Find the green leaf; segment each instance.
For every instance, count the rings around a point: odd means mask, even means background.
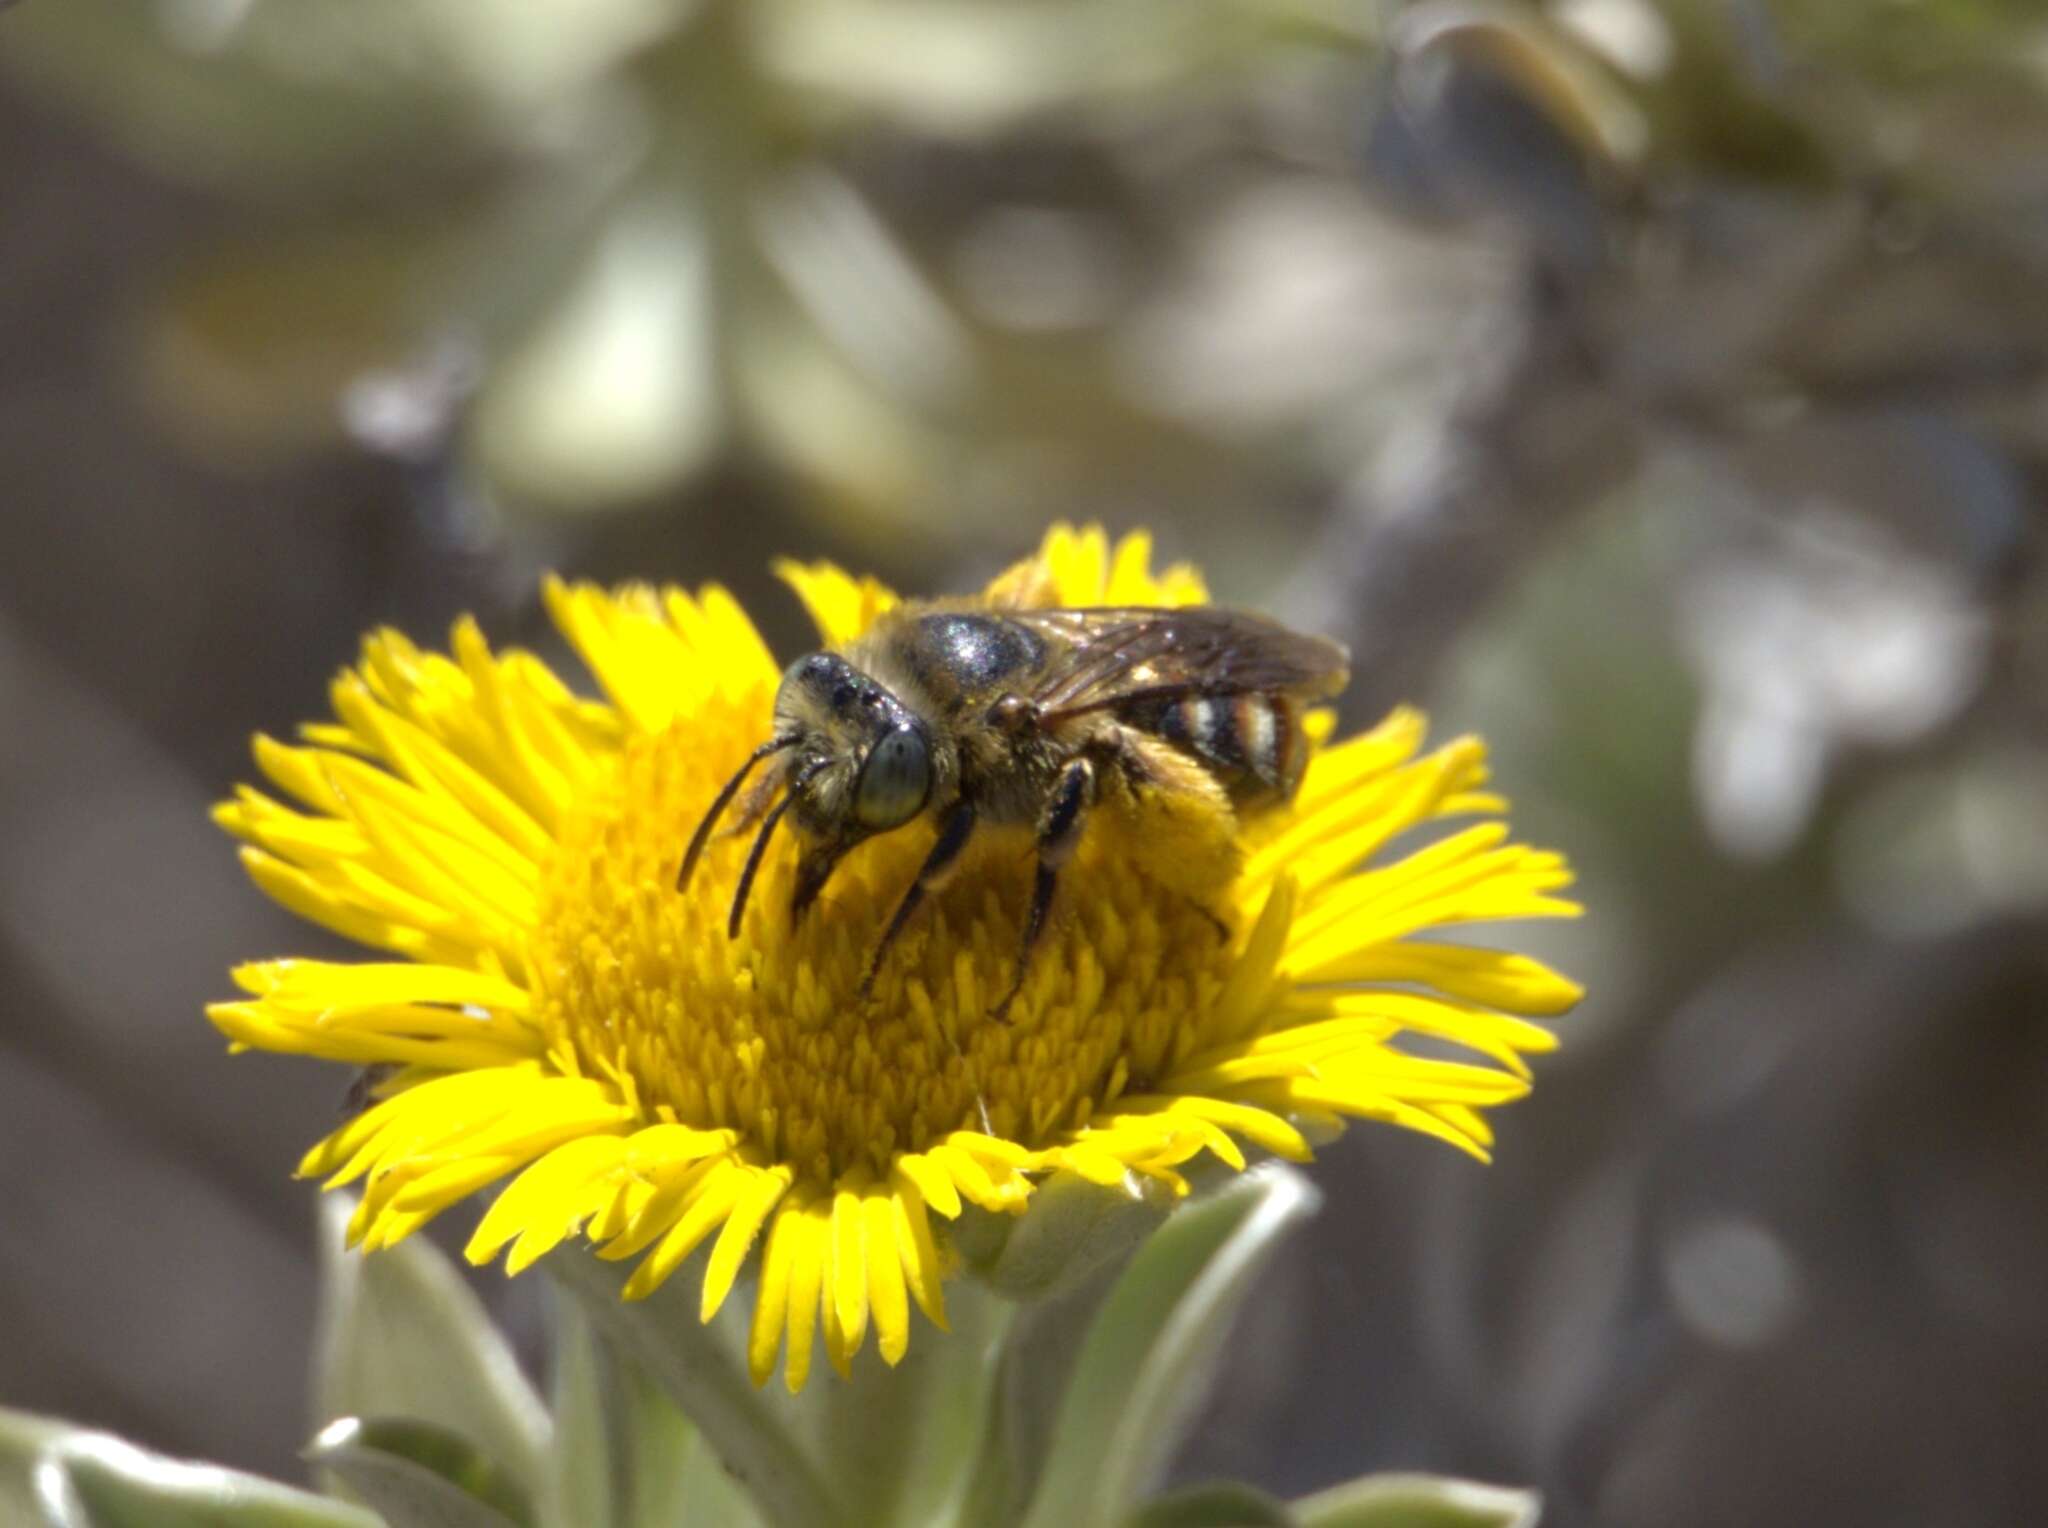
[[[968,1525],[1015,1522],[1026,1506],[1049,1449],[1060,1400],[1097,1310],[1136,1249],[1165,1219],[1176,1203],[1164,1185],[1104,1186],[1061,1172],[1040,1185],[1025,1216],[1013,1217],[970,1209],[953,1227],[953,1240],[975,1282],[1007,1298],[1026,1302],[1010,1322],[1000,1353],[983,1446],[957,1520]]]
[[[889,1368],[871,1342],[854,1360],[850,1382],[821,1374],[798,1396],[776,1395],[794,1432],[815,1452],[827,1477],[848,1482],[856,1493],[858,1521],[875,1525],[959,1523],[981,1528],[980,1521],[963,1511],[988,1424],[1001,1354],[1019,1307],[970,1281],[957,1280],[947,1288],[948,1331],[917,1330],[901,1363]]]
[[[1420,1474],[1387,1474],[1363,1477],[1294,1503],[1294,1514],[1303,1528],[1533,1528],[1540,1516],[1540,1498],[1532,1492]]]
[[[1039,1300],[1079,1286],[1098,1270],[1127,1256],[1163,1223],[1175,1205],[1169,1188],[1149,1178],[1134,1186],[1103,1186],[1070,1173],[1057,1173],[1035,1189],[1027,1212],[1020,1217],[977,1212],[968,1224],[986,1239],[980,1248],[963,1238],[962,1248],[974,1276],[1003,1295],[1019,1300]]]
[[[948,1333],[920,1330],[899,1365],[889,1368],[871,1343],[855,1358],[850,1381],[822,1371],[795,1397],[773,1382],[757,1391],[748,1379],[740,1352],[753,1291],[743,1288],[709,1327],[698,1320],[703,1251],[693,1256],[650,1299],[625,1304],[618,1297],[626,1272],[579,1249],[565,1249],[544,1264],[571,1290],[614,1350],[629,1353],[689,1417],[767,1522],[783,1528],[853,1525],[984,1523],[964,1510],[985,1435],[1003,1340],[1018,1307],[969,1281],[958,1281],[947,1290]]]
[[[628,1488],[630,1463],[621,1418],[626,1406],[617,1375],[588,1320],[565,1298],[557,1300],[559,1311],[552,1344],[553,1370],[551,1393],[555,1432],[545,1516],[553,1528],[577,1528],[581,1524],[614,1525],[627,1520],[621,1502]]]
[[[325,1427],[306,1451],[306,1457],[329,1471],[385,1517],[393,1528],[532,1528],[533,1516],[521,1492],[478,1450],[459,1435],[433,1425],[409,1420],[342,1418]]]
[[[636,1468],[620,1454],[620,1417],[634,1414],[626,1380],[643,1366],[776,1528],[911,1523],[986,1528],[1029,1520],[1038,1528],[1118,1524],[1172,1444],[1235,1307],[1279,1235],[1314,1206],[1306,1180],[1286,1170],[1261,1170],[1186,1204],[1131,1255],[1131,1243],[1158,1220],[1159,1208],[1140,1198],[1066,1183],[1050,1194],[1042,1227],[1030,1217],[968,1255],[1007,1287],[1044,1296],[1021,1305],[972,1277],[948,1285],[948,1332],[919,1331],[894,1369],[869,1345],[855,1358],[850,1380],[819,1372],[800,1395],[748,1383],[742,1356],[752,1292],[744,1287],[709,1326],[698,1320],[703,1248],[646,1301],[620,1302],[626,1271],[574,1247],[555,1252],[544,1264],[576,1298],[592,1332],[580,1338],[567,1328],[558,1394],[563,1455],[560,1522],[626,1521],[620,1485]],[[698,1498],[686,1485],[681,1498],[699,1513]]]
[[[477,1297],[445,1255],[422,1235],[367,1256],[345,1249],[344,1230],[352,1205],[342,1194],[323,1199],[322,1302],[314,1372],[315,1421],[321,1425],[337,1417],[404,1417],[446,1428],[469,1440],[512,1478],[529,1498],[538,1498],[546,1472],[551,1426],[546,1411]]]
[[[1127,1519],[1128,1528],[1298,1528],[1298,1520],[1286,1504],[1250,1486],[1239,1483],[1212,1483],[1182,1490],[1153,1501]]]
[[[1024,1512],[1050,1450],[1062,1398],[1099,1308],[1123,1271],[1121,1262],[1100,1266],[1076,1285],[1017,1308],[1000,1352],[995,1385],[981,1456],[973,1467],[970,1494],[956,1520],[967,1528],[1017,1522]]]
[[[805,1528],[856,1520],[848,1483],[826,1477],[790,1431],[787,1408],[778,1404],[778,1393],[752,1387],[725,1317],[709,1326],[699,1322],[696,1305],[705,1254],[702,1248],[648,1299],[626,1303],[620,1294],[631,1269],[600,1260],[582,1246],[571,1246],[551,1254],[542,1264],[578,1301],[600,1335],[615,1348],[631,1352],[707,1440],[727,1468],[743,1482],[765,1521],[785,1528]]]
[[[0,1411],[0,1523],[47,1528],[380,1528],[380,1519],[368,1511],[257,1477],[214,1466],[176,1460],[146,1451],[111,1435],[16,1412]]]
[[[695,194],[705,188],[687,184],[645,191],[612,211],[550,305],[491,369],[478,393],[469,424],[470,441],[489,478],[519,496],[565,509],[636,503],[689,478],[724,444],[727,423],[717,344],[734,314],[721,311],[716,233]]]
[[[839,105],[945,135],[987,136],[1024,120],[1052,120],[1101,100],[1183,84],[1217,69],[1242,68],[1286,8],[1253,0],[1189,8],[1178,0],[1130,0],[1107,7],[1094,0],[984,0],[975,4],[922,5],[915,0],[790,0],[765,9],[756,30],[760,68],[774,83]]]
[[[693,1528],[760,1528],[761,1518],[739,1484],[727,1472],[687,1418],[640,1367],[601,1336],[571,1298],[560,1298],[556,1334],[554,1489],[548,1520],[556,1528],[671,1528],[686,1521]]]
[[[1026,1522],[1033,1528],[1062,1528],[1119,1521],[1163,1463],[1202,1390],[1203,1372],[1224,1339],[1231,1317],[1283,1236],[1315,1210],[1318,1195],[1305,1178],[1277,1163],[1242,1175],[1208,1198],[1184,1206],[1138,1251],[1097,1312],[1066,1388],[1042,1477]]]
[[[38,1493],[34,1471],[45,1450],[69,1430],[64,1423],[22,1413],[0,1410],[0,1522],[29,1524],[42,1522],[61,1523],[65,1520],[46,1511]]]

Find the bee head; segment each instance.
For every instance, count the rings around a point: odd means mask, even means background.
[[[797,828],[809,839],[845,850],[869,835],[899,827],[922,811],[934,783],[931,739],[926,725],[887,689],[834,653],[815,653],[797,661],[784,673],[775,704],[776,736],[794,739],[786,769]]]
[[[783,674],[774,706],[774,736],[748,759],[713,802],[686,851],[677,884],[684,885],[716,822],[752,768],[764,758],[778,755],[778,764],[756,792],[748,818],[778,792],[781,798],[766,810],[736,889],[728,930],[736,934],[757,868],[778,823],[788,814],[806,844],[798,866],[792,915],[799,918],[815,899],[844,853],[868,837],[902,826],[921,813],[932,793],[936,764],[929,728],[886,688],[836,654],[820,652],[795,661]]]

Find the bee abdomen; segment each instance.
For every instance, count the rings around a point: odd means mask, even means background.
[[[1254,692],[1234,695],[1192,695],[1175,700],[1151,702],[1123,719],[1201,760],[1241,805],[1271,798],[1290,799],[1299,785],[1307,754],[1298,708],[1287,697]]]

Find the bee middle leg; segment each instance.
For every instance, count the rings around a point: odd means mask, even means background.
[[[1049,794],[1041,814],[1037,834],[1037,864],[1031,900],[1023,928],[1016,975],[1011,988],[990,1013],[1000,1021],[1021,990],[1036,943],[1040,939],[1057,885],[1058,875],[1076,847],[1087,810],[1095,797],[1095,772],[1092,763],[1085,756],[1069,763]]]
[[[905,891],[872,954],[858,992],[863,999],[869,996],[886,952],[928,892],[940,888],[954,867],[976,824],[976,814],[972,807],[962,803],[953,807],[940,826],[938,837],[916,877]]]

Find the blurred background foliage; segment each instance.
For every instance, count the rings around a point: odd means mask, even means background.
[[[1223,594],[1346,638],[1358,659],[1352,722],[1408,697],[1492,739],[1523,830],[1582,863],[1589,919],[1531,935],[1593,989],[1487,1173],[1392,1133],[1356,1132],[1320,1177],[1333,1202],[1231,1347],[1231,1377],[1182,1468],[1298,1492],[1376,1466],[1535,1481],[1560,1524],[2018,1523],[2046,1493],[2048,1043],[2048,606],[2036,557],[2048,432],[2048,23],[2032,0],[1432,0],[25,0],[0,19],[0,697],[0,1403],[59,1411],[168,1449],[289,1473],[311,1312],[312,1204],[283,1171],[338,1104],[343,1080],[311,1067],[225,1057],[197,1012],[232,960],[314,944],[242,885],[203,808],[242,772],[245,735],[308,715],[362,626],[393,619],[425,637],[474,607],[497,637],[552,647],[532,598],[536,570],[731,582],[788,652],[804,638],[766,557],[836,555],[917,590],[967,588],[1061,517],[1155,527],[1167,554],[1202,559]],[[524,1286],[492,1287],[515,1329],[538,1321]]]

